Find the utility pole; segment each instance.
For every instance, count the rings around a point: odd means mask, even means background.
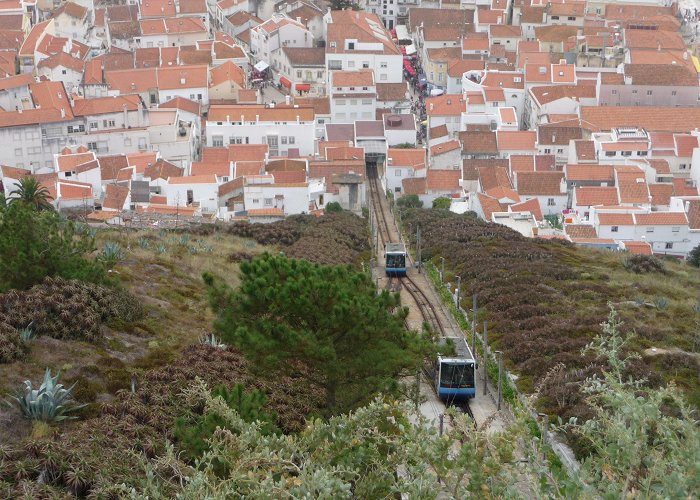
[[[460,310],[461,292],[461,276],[457,276],[457,287],[456,300],[456,304],[458,311]]]
[[[495,351],[498,359],[498,389],[497,408],[500,412],[501,407],[502,395],[502,379],[503,357],[503,351]]]
[[[488,356],[487,351],[488,347],[487,326],[487,322],[485,319],[484,323],[483,346],[483,354],[482,365],[484,370],[483,379],[483,395],[485,396],[487,393],[487,380],[488,374],[487,376]]]
[[[415,404],[415,410],[418,411],[420,402],[420,396],[421,374],[421,370],[420,368],[416,370],[416,383]]]
[[[473,355],[476,362],[477,357],[476,346],[477,327],[478,327],[476,311],[477,309],[477,295],[473,293],[473,306],[472,329],[472,343]]]
[[[420,226],[418,226],[417,229],[416,237],[417,241],[417,262],[418,272],[421,273],[421,237]]]
[[[444,257],[440,257],[441,261],[441,268],[440,275],[441,283],[444,283],[444,267],[445,261]]]

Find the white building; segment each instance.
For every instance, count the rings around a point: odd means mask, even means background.
[[[371,120],[375,117],[376,103],[376,88],[374,78],[374,73],[370,68],[352,71],[331,71],[329,89],[331,100],[331,114],[333,123],[352,123],[356,120]]]
[[[274,14],[271,18],[259,25],[254,27],[250,31],[250,47],[251,53],[257,61],[264,61],[269,64],[271,64],[273,54],[284,47],[300,48],[314,46],[314,39],[313,35],[302,23],[278,14]]]
[[[210,147],[222,147],[228,144],[268,144],[270,157],[283,156],[307,156],[315,154],[315,114],[313,108],[290,106],[267,107],[263,105],[212,105],[209,111],[206,128],[206,145]]]
[[[327,25],[326,42],[326,66],[328,71],[343,70],[372,69],[375,74],[375,83],[399,83],[403,81],[403,56],[386,29],[376,15],[358,11],[344,10],[328,12],[325,17]]]

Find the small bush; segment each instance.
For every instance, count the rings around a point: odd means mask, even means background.
[[[423,201],[421,201],[417,195],[404,195],[397,200],[397,205],[402,208],[423,208]]]
[[[449,210],[451,205],[451,200],[448,198],[444,197],[441,197],[434,199],[432,204],[432,208],[435,209]]]
[[[698,245],[689,253],[687,261],[689,265],[696,267],[700,267],[700,245]]]
[[[339,202],[331,202],[325,205],[325,212],[330,213],[339,213],[343,211],[343,209]]]
[[[653,256],[635,254],[628,257],[624,260],[624,267],[629,271],[639,274],[645,274],[654,272],[665,273],[665,269],[664,265],[660,260]]]
[[[4,322],[0,321],[0,363],[8,363],[24,357],[28,351],[27,343],[23,341],[18,330],[12,326]]]

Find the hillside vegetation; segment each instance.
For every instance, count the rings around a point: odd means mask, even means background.
[[[567,419],[572,416],[589,416],[590,412],[579,388],[582,379],[600,372],[601,362],[590,354],[584,356],[581,351],[599,331],[609,312],[609,303],[618,311],[625,331],[636,331],[635,343],[629,348],[642,356],[627,367],[626,374],[645,379],[654,387],[672,380],[683,389],[692,405],[700,406],[700,365],[697,352],[700,347],[700,308],[699,303],[700,271],[680,262],[579,248],[566,242],[529,239],[503,226],[484,222],[471,214],[457,215],[445,210],[403,210],[401,219],[407,231],[413,235],[417,226],[421,227],[423,257],[439,264],[439,257],[445,257],[448,281],[455,282],[454,276],[461,275],[463,295],[462,308],[471,309],[473,293],[478,295],[479,331],[483,320],[489,321],[489,338],[492,346],[505,352],[508,367],[518,375],[518,388],[528,393],[537,392],[540,409]]]

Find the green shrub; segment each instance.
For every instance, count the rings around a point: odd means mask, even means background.
[[[698,245],[689,253],[687,261],[689,265],[696,267],[700,267],[700,245]]]
[[[449,210],[451,205],[451,201],[449,198],[445,197],[441,197],[434,199],[432,204],[432,208],[435,209]]]
[[[245,392],[242,384],[237,384],[230,390],[221,385],[212,391],[213,396],[223,399],[227,406],[237,412],[244,421],[249,422],[257,421],[262,423],[261,431],[264,435],[277,434],[279,430],[274,423],[277,419],[276,415],[268,413],[262,410],[268,400],[264,393],[256,390]],[[191,423],[182,417],[177,420],[174,433],[178,446],[189,460],[194,460],[201,457],[209,448],[208,440],[212,437],[217,427],[227,429],[226,420],[216,413],[208,413],[204,415],[200,415]]]
[[[404,208],[423,208],[423,201],[421,201],[417,195],[404,195],[398,199],[396,203],[399,207]]]
[[[23,341],[18,330],[12,326],[4,322],[0,319],[0,363],[8,363],[24,357],[28,351],[27,343]]]
[[[325,212],[330,213],[339,213],[343,211],[343,209],[339,202],[330,202],[325,205]]]
[[[626,269],[637,274],[643,274],[655,272],[664,273],[665,269],[664,265],[660,260],[653,256],[636,254],[628,257],[624,260],[623,264]]]

